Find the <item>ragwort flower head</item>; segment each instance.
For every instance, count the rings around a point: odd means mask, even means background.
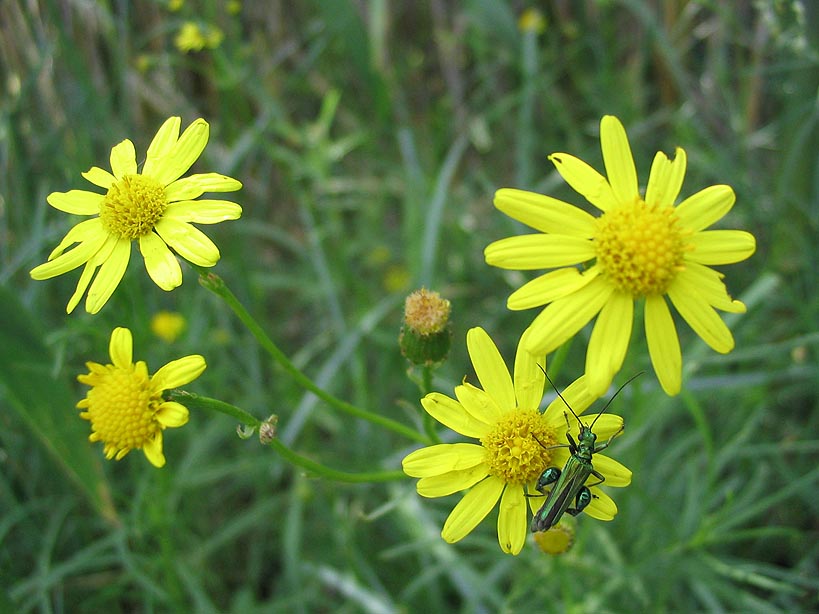
[[[403,470],[408,476],[420,478],[416,490],[424,497],[440,497],[468,490],[444,523],[442,537],[449,543],[457,542],[471,532],[499,502],[497,529],[500,547],[506,553],[519,554],[529,531],[529,508],[532,516],[546,499],[535,488],[539,475],[549,466],[563,467],[569,457],[566,433],[566,406],[559,397],[542,412],[538,409],[543,394],[545,377],[540,365],[533,355],[523,349],[525,337],[518,346],[513,379],[494,343],[482,328],[472,328],[467,335],[468,351],[482,389],[465,382],[455,388],[456,400],[439,393],[431,393],[422,399],[423,408],[438,421],[460,434],[478,439],[477,443],[438,444],[414,451],[403,460]],[[623,487],[630,483],[631,471],[616,461],[600,454],[594,454],[594,468],[606,478],[606,486]],[[591,486],[593,500],[584,511],[591,517],[610,521],[617,513],[617,506],[598,486]],[[586,410],[596,398],[590,394],[582,376],[561,393],[578,415]],[[606,440],[621,429],[624,421],[619,416],[603,414],[594,425],[593,431],[599,439]],[[589,426],[593,417],[580,419]]]
[[[82,418],[90,421],[92,430],[89,441],[102,441],[106,458],[120,460],[133,449],[141,449],[149,461],[157,468],[165,465],[162,430],[182,426],[188,422],[188,410],[180,403],[163,400],[162,391],[189,383],[198,377],[207,366],[201,355],[191,355],[168,363],[150,377],[144,361],[132,362],[132,334],[127,328],[118,327],[112,333],[109,346],[109,352],[113,364],[86,363],[90,373],[78,375],[78,381],[91,387],[85,398],[77,404]]]
[[[729,212],[735,201],[734,191],[725,184],[705,188],[675,205],[686,170],[686,153],[678,147],[673,161],[661,152],[656,153],[644,196],[639,192],[635,166],[624,127],[616,117],[606,116],[601,120],[600,139],[608,180],[582,160],[561,152],[549,156],[566,182],[603,213],[598,218],[568,203],[540,194],[513,189],[501,189],[495,194],[495,206],[511,217],[543,233],[502,239],[489,245],[484,252],[488,264],[508,269],[555,269],[527,283],[508,297],[508,308],[515,310],[547,305],[532,323],[526,349],[537,355],[545,355],[559,347],[597,315],[587,351],[586,374],[592,394],[602,394],[621,367],[630,341],[635,300],[645,300],[645,329],[649,353],[657,376],[666,394],[677,394],[681,386],[681,349],[666,296],[689,325],[712,349],[725,354],[735,347],[732,334],[715,310],[742,313],[746,305],[729,297],[720,273],[709,267],[746,260],[755,250],[755,239],[750,233],[736,230],[704,230]],[[585,271],[577,268],[585,263],[592,263]]]
[[[48,261],[32,270],[30,275],[37,280],[48,279],[85,265],[76,289],[67,306],[68,314],[74,309],[90,284],[85,306],[88,313],[97,313],[107,301],[122,279],[130,258],[132,241],[137,241],[149,275],[160,288],[169,291],[182,284],[181,268],[171,248],[179,255],[198,266],[211,267],[220,259],[219,249],[205,235],[190,223],[211,224],[240,218],[241,208],[237,203],[221,200],[194,200],[206,192],[225,192],[239,190],[242,184],[235,179],[216,173],[195,174],[182,178],[204,150],[209,137],[209,124],[198,118],[179,136],[181,118],[173,116],[163,124],[150,144],[142,171],[138,172],[134,144],[126,139],[113,148],[110,155],[111,173],[96,166],[81,175],[92,183],[106,190],[105,194],[82,190],[50,193],[46,201],[55,208],[71,214],[95,216],[74,226],[48,257]],[[68,251],[64,250],[75,243],[80,244]]]

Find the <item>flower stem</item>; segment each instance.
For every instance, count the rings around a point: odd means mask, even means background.
[[[372,412],[365,410],[339,399],[322,389],[294,365],[286,355],[281,351],[239,301],[219,276],[200,267],[195,267],[200,273],[200,284],[224,300],[260,344],[268,353],[299,385],[313,393],[329,405],[348,414],[368,421],[393,431],[415,441],[422,443],[429,443],[428,438],[413,429],[401,423]]]
[[[323,478],[341,482],[356,483],[368,483],[392,481],[403,479],[407,477],[401,470],[357,473],[341,471],[328,467],[299,454],[289,448],[279,440],[274,437],[269,444],[284,459],[294,465],[306,470]],[[242,409],[222,401],[181,390],[170,390],[168,394],[169,399],[180,403],[191,409],[202,409],[227,415],[237,419],[243,424],[254,429],[261,425],[261,421]]]

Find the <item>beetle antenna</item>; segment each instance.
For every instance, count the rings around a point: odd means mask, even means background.
[[[545,369],[539,364],[538,365],[543,372],[549,382],[559,397],[581,425],[580,420],[578,416],[571,407],[562,395],[549,376]]]
[[[593,426],[597,419],[605,412],[612,402],[623,389],[631,382],[638,377],[644,373],[644,371],[641,371],[634,375],[621,385],[615,393],[609,400],[604,407],[598,414],[593,421],[589,427]]]

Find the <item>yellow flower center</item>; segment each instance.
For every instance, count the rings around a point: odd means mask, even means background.
[[[100,208],[100,217],[105,228],[112,234],[121,238],[132,240],[148,234],[162,217],[168,202],[163,186],[151,177],[142,175],[126,175],[111,185]]]
[[[517,409],[506,414],[496,424],[493,430],[480,439],[486,451],[486,460],[491,474],[510,484],[527,484],[535,481],[550,463],[553,451],[545,449],[557,443],[554,431],[546,425],[540,413],[533,409]]]
[[[684,233],[680,228],[677,216],[672,206],[648,205],[638,197],[634,202],[622,205],[603,214],[597,221],[597,228],[594,238],[597,262],[620,290],[636,297],[665,293],[678,272],[684,268],[684,254],[687,248]]]
[[[106,457],[111,458],[117,454],[117,459],[121,458],[132,449],[140,449],[150,441],[161,428],[154,416],[163,400],[159,394],[152,395],[150,380],[145,363],[141,361],[126,368],[109,365],[102,366],[91,363],[91,374],[79,376],[79,381],[93,386],[78,406],[87,409],[79,415],[90,421],[93,430],[90,440],[104,442]]]

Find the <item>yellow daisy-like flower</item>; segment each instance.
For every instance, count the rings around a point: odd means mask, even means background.
[[[645,299],[645,329],[650,356],[658,379],[668,395],[678,394],[681,386],[681,350],[675,326],[665,296],[699,336],[716,351],[727,354],[735,345],[730,331],[715,310],[743,313],[746,305],[729,297],[720,273],[708,266],[740,262],[754,253],[756,240],[750,233],[736,230],[704,230],[729,212],[736,199],[731,186],[716,185],[701,190],[675,206],[686,170],[686,153],[678,147],[673,161],[660,151],[655,155],[644,197],[640,194],[635,166],[625,130],[617,117],[603,116],[599,130],[607,179],[579,158],[560,152],[549,157],[565,181],[603,213],[598,218],[572,205],[544,195],[515,189],[501,189],[496,193],[494,205],[509,216],[543,233],[508,238],[491,243],[484,252],[488,264],[508,269],[557,269],[530,281],[509,296],[508,307],[515,310],[547,305],[531,324],[526,349],[537,355],[549,354],[573,336],[597,315],[586,356],[587,381],[592,394],[602,394],[622,365],[630,339],[635,300]],[[591,261],[591,266],[581,272],[577,266]]]
[[[444,523],[442,538],[450,543],[457,542],[471,532],[500,501],[497,527],[500,546],[504,552],[517,555],[521,550],[529,530],[527,506],[533,515],[546,499],[535,488],[539,476],[548,467],[563,467],[569,457],[566,414],[574,421],[562,399],[557,398],[541,413],[538,408],[543,394],[545,378],[539,362],[524,348],[525,336],[518,345],[513,380],[494,342],[482,328],[472,328],[467,335],[468,351],[482,389],[465,382],[455,388],[456,400],[439,393],[431,393],[422,399],[423,408],[440,423],[463,435],[479,439],[479,443],[438,444],[412,452],[402,462],[406,475],[419,478],[416,491],[423,497],[440,497],[469,489]],[[606,478],[606,486],[624,487],[630,483],[632,472],[616,461],[600,454],[594,454],[593,467]],[[616,503],[597,486],[591,486],[592,500],[585,512],[595,519],[610,520],[617,514]],[[590,395],[583,376],[570,385],[562,394],[567,403],[580,415],[597,397]],[[623,420],[618,416],[602,414],[592,428],[599,440],[606,441],[622,428]],[[591,424],[593,418],[582,418],[584,424]],[[575,437],[579,427],[575,424],[571,428]]]
[[[107,301],[122,279],[130,258],[132,241],[137,240],[148,274],[161,289],[169,291],[182,284],[181,268],[171,248],[179,255],[196,265],[207,267],[214,266],[221,256],[212,240],[190,223],[211,224],[239,218],[242,210],[239,204],[222,200],[194,200],[206,192],[225,192],[238,190],[243,186],[238,180],[216,173],[195,174],[182,178],[204,150],[209,136],[209,124],[198,118],[179,136],[181,118],[173,117],[165,121],[150,144],[142,171],[138,172],[134,145],[128,138],[115,146],[110,155],[111,173],[97,166],[82,174],[85,179],[108,191],[104,194],[81,190],[51,193],[46,200],[55,208],[71,214],[95,216],[74,226],[48,257],[49,261],[31,270],[31,277],[38,280],[49,279],[85,265],[76,289],[67,306],[67,312],[71,313],[90,284],[86,305],[88,313],[97,313]],[[67,252],[66,248],[75,243],[80,244]]]
[[[188,409],[181,404],[163,399],[162,394],[164,390],[186,384],[197,378],[206,368],[205,359],[199,355],[191,355],[171,362],[162,367],[151,377],[144,361],[132,362],[132,334],[127,328],[118,327],[112,333],[109,346],[109,352],[113,364],[86,363],[90,373],[78,375],[78,381],[91,387],[86,397],[77,404],[82,418],[90,421],[92,430],[89,441],[103,441],[105,458],[120,460],[133,449],[142,449],[148,460],[156,467],[165,466],[162,429],[182,426],[188,422]]]

